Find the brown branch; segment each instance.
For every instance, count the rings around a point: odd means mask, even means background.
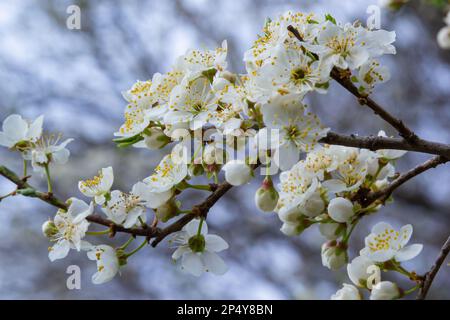
[[[428,292],[432,284],[434,279],[447,256],[450,252],[450,236],[446,241],[442,247],[440,252],[434,264],[431,268],[425,275],[419,293],[417,297],[418,300],[422,300],[426,298]]]
[[[347,70],[342,70],[334,67],[331,72],[331,77],[340,84],[356,97],[360,103],[367,106],[371,109],[379,116],[397,130],[400,135],[406,140],[411,143],[414,144],[418,138],[416,134],[401,121],[392,115],[381,106],[366,95],[360,93],[357,88],[352,82],[350,78],[350,72]],[[298,30],[291,25],[286,28],[301,42],[303,42],[303,39]]]
[[[186,215],[181,218],[160,231],[160,232],[153,241],[151,245],[155,247],[166,237],[170,234],[176,232],[180,230],[187,224],[192,220],[197,217],[206,217],[210,209],[228,190],[233,186],[226,182],[221,183],[213,193],[207,197],[205,201],[200,204],[193,207],[191,213]]]
[[[47,203],[60,209],[67,210],[68,208],[67,204],[57,198],[52,194],[38,191],[25,181],[27,179],[22,179],[13,172],[4,166],[0,166],[0,174],[9,180],[17,186],[17,194],[29,197],[37,198]],[[135,236],[145,236],[149,238],[159,235],[160,229],[148,226],[140,228],[125,228],[122,226],[116,224],[110,220],[104,218],[99,215],[94,214],[85,218],[90,222],[111,228],[113,236],[115,232],[121,232],[131,234]]]
[[[409,151],[440,155],[450,159],[450,145],[431,141],[424,140],[419,138],[413,144],[402,138],[392,138],[373,136],[344,135],[332,132],[329,132],[326,137],[322,138],[319,142],[335,145],[339,145],[351,147],[364,148],[371,150],[390,149],[404,150]]]

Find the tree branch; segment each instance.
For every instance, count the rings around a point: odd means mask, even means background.
[[[376,192],[370,193],[362,200],[363,204],[370,204],[377,200],[381,201],[382,203],[388,199],[395,190],[406,182],[418,175],[428,170],[436,167],[449,161],[450,160],[446,158],[441,156],[436,156],[423,163],[401,175],[399,177],[389,184],[389,186],[381,190]]]
[[[335,145],[339,145],[351,147],[364,148],[375,151],[375,150],[386,149],[395,149],[439,155],[450,159],[450,145],[431,141],[424,140],[419,138],[413,144],[402,138],[392,138],[373,136],[344,135],[333,132],[329,132],[326,137],[322,138],[319,142]]]
[[[29,197],[37,198],[51,205],[60,209],[67,210],[68,208],[67,204],[54,196],[53,194],[40,192],[27,183],[27,178],[20,178],[15,173],[4,166],[0,166],[0,174],[12,182],[17,185],[17,193]],[[150,238],[157,236],[160,231],[160,229],[147,226],[142,228],[125,228],[109,220],[104,218],[99,215],[94,214],[85,218],[90,222],[111,228],[112,234],[113,235],[117,232],[121,232],[131,234],[135,236],[143,236]]]
[[[193,207],[191,214],[188,214],[163,229],[153,241],[151,245],[155,247],[166,237],[170,234],[180,230],[188,223],[192,220],[197,217],[206,217],[210,209],[226,192],[233,187],[227,182],[222,182],[212,194],[207,197],[205,201],[200,204]]]
[[[381,106],[366,95],[360,93],[357,88],[352,82],[350,78],[350,74],[348,70],[341,70],[333,66],[330,76],[336,81],[345,88],[356,97],[360,103],[367,106],[371,109],[379,116],[397,130],[400,135],[406,140],[411,143],[414,144],[418,138],[416,134],[401,121],[392,115]],[[291,25],[286,28],[301,42],[303,42],[303,39],[298,30]]]
[[[440,252],[434,264],[429,271],[425,274],[424,279],[422,283],[421,288],[417,297],[418,300],[422,300],[426,298],[428,292],[432,284],[434,279],[447,256],[450,252],[450,236],[446,241],[442,247]]]

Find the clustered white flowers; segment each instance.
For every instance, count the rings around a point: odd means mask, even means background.
[[[316,223],[325,240],[321,248],[323,266],[335,270],[347,264],[349,239],[356,225],[364,216],[375,213],[384,203],[376,202],[363,205],[364,195],[383,189],[395,175],[394,162],[406,152],[398,150],[371,150],[323,144],[320,140],[327,136],[329,130],[307,105],[305,97],[315,92],[326,94],[333,70],[347,74],[363,96],[370,94],[376,85],[389,80],[389,70],[377,60],[385,54],[395,54],[395,33],[382,30],[369,30],[358,23],[339,24],[330,14],[324,17],[289,11],[275,19],[267,21],[261,34],[244,56],[246,74],[235,74],[227,70],[227,41],[215,50],[191,50],[179,58],[167,73],[156,73],[150,80],[136,82],[123,96],[128,103],[124,112],[125,121],[114,135],[117,146],[159,149],[166,147],[167,153],[153,171],[132,186],[130,191],[112,190],[114,180],[113,167],[102,168],[96,177],[79,182],[79,191],[91,200],[90,204],[75,198],[68,199],[67,210],[60,209],[53,220],[43,225],[44,234],[54,243],[49,254],[51,260],[64,258],[71,249],[87,251],[88,258],[97,262],[97,272],[92,279],[95,284],[111,280],[127,262],[128,258],[147,244],[147,239],[131,252],[125,252],[134,237],[119,247],[89,243],[83,237],[107,234],[112,230],[89,231],[89,216],[96,211],[115,224],[127,229],[147,227],[148,213],[154,211],[152,227],[181,215],[194,213],[183,208],[178,196],[188,188],[212,191],[210,185],[196,185],[189,182],[202,176],[217,185],[221,170],[228,184],[235,186],[247,184],[254,178],[254,169],[261,164],[266,166],[265,178],[254,199],[256,206],[263,212],[275,211],[282,223],[281,232],[294,237]],[[367,286],[368,268],[372,266],[407,273],[400,263],[416,256],[423,247],[419,245],[406,246],[413,229],[408,225],[397,231],[383,222],[375,226],[366,240],[366,246],[347,268],[350,279],[356,286],[371,289],[371,299],[398,298],[404,294],[396,285],[386,280]],[[58,138],[42,136],[42,116],[30,123],[16,114],[5,119],[0,137],[0,144],[21,152],[25,161],[31,160],[35,171],[46,171],[51,193],[49,164],[67,162],[69,153],[66,147],[71,140],[58,144]],[[204,217],[197,217],[172,236],[171,244],[177,247],[172,257],[184,271],[199,277],[204,271],[223,275],[228,267],[217,253],[229,248],[227,242],[218,236],[209,234]],[[332,299],[361,299],[362,295],[354,285],[345,284]],[[278,185],[271,177],[281,169]],[[297,35],[288,30],[288,25],[296,29]],[[379,136],[387,136],[381,130]]]

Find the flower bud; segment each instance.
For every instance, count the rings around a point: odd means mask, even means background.
[[[144,139],[145,144],[148,148],[152,150],[161,148],[168,144],[170,142],[170,138],[164,134],[163,130],[157,127],[153,127],[149,129],[148,128],[145,132]]]
[[[380,6],[388,8],[392,10],[398,10],[410,0],[379,0],[378,2]]]
[[[441,28],[437,35],[437,41],[439,45],[442,49],[450,49],[450,26],[446,26],[446,27]]]
[[[355,286],[348,284],[343,283],[343,288],[339,289],[336,293],[331,296],[331,300],[362,300],[362,297],[359,291]]]
[[[273,186],[272,180],[268,177],[266,177],[263,182],[261,187],[256,191],[255,196],[255,204],[257,208],[264,212],[272,212],[275,208],[278,202],[279,196],[278,192],[276,190]]]
[[[367,287],[367,281],[371,274],[372,273],[368,273],[368,268],[375,263],[366,257],[362,256],[358,256],[351,261],[347,266],[348,275],[350,279],[356,286],[363,287]]]
[[[395,283],[388,281],[383,281],[373,286],[370,297],[370,300],[391,300],[401,298],[403,295],[402,291]]]
[[[340,268],[348,262],[346,246],[336,241],[330,241],[323,244],[321,249],[322,265],[332,270],[335,270]]]
[[[203,175],[203,174],[205,171],[202,164],[197,164],[191,163],[188,168],[189,172],[189,175],[192,177],[199,176]]]
[[[325,208],[325,204],[320,194],[320,192],[314,192],[300,207],[300,209],[304,215],[305,215],[312,218],[316,217],[321,214],[324,210]]]
[[[159,221],[166,222],[179,214],[179,208],[174,198],[172,198],[164,204],[157,208],[156,207],[155,213]]]
[[[46,237],[50,239],[51,239],[57,234],[58,230],[56,227],[56,226],[52,220],[49,220],[45,222],[44,223],[42,226],[42,232],[44,235]]]
[[[312,224],[306,217],[302,215],[298,215],[295,219],[291,219],[290,221],[284,221],[284,222],[280,230],[282,233],[288,236],[293,236],[298,235],[300,234]]]
[[[234,186],[238,186],[247,183],[251,180],[252,176],[252,171],[248,165],[244,161],[240,160],[231,160],[222,167],[225,172],[225,178],[227,182]]]
[[[354,215],[353,206],[352,202],[347,199],[340,197],[331,200],[328,206],[328,213],[331,218],[335,221],[343,223],[347,222]]]
[[[333,223],[321,223],[319,226],[319,230],[321,234],[329,240],[335,240],[340,237],[340,236],[346,228],[345,224]]]

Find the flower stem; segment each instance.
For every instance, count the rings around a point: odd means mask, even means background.
[[[26,177],[27,175],[27,162],[24,158],[23,163],[23,177]]]
[[[53,192],[51,180],[49,166],[49,164],[45,164],[45,167],[44,165],[47,181],[48,189],[48,193],[52,193]]]
[[[417,285],[410,289],[403,292],[405,293],[402,294],[407,295],[413,293],[415,291],[420,288],[420,284],[417,284]]]
[[[125,249],[132,243],[135,238],[133,237],[131,237],[119,248],[123,250]]]
[[[188,188],[199,190],[211,191],[211,187],[208,185],[196,185],[188,184]]]
[[[202,227],[204,220],[204,218],[201,218],[198,229],[197,234],[197,236],[200,236],[201,234]]]
[[[129,253],[127,254],[125,254],[126,259],[127,258],[133,255],[139,251],[141,249],[147,244],[148,244],[148,243],[147,239],[144,239],[144,240],[139,247],[138,247]]]
[[[90,231],[86,232],[86,235],[95,236],[100,235],[104,235],[109,233],[110,231],[110,229],[105,229],[107,230],[99,231]]]

